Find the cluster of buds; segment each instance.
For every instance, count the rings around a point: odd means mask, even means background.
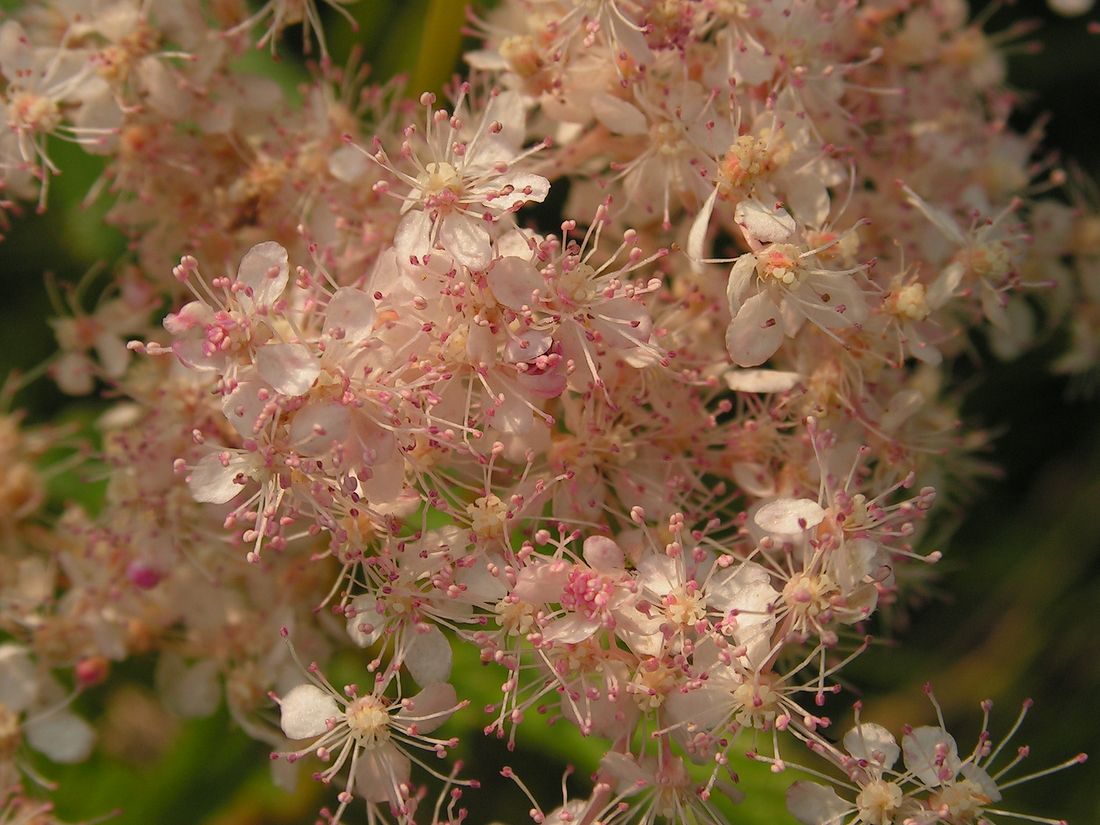
[[[0,25],[0,182],[9,212],[28,200],[47,208],[53,137],[73,140],[106,161],[92,195],[110,200],[108,218],[132,243],[93,309],[76,293],[53,324],[63,353],[48,370],[63,391],[110,399],[96,425],[100,449],[51,469],[39,460],[43,435],[0,418],[0,821],[53,816],[33,791],[26,747],[63,762],[85,758],[96,733],[68,704],[131,655],[155,655],[162,704],[185,717],[210,714],[224,702],[241,729],[272,746],[277,780],[292,782],[298,761],[321,761],[316,779],[342,787],[323,818],[333,825],[358,803],[372,822],[458,824],[479,781],[447,761],[460,741],[447,724],[473,700],[452,652],[465,645],[502,679],[481,726],[513,746],[531,715],[547,714],[602,744],[603,757],[586,793],[531,816],[541,823],[726,823],[740,758],[830,777],[799,760],[814,758],[843,778],[793,782],[787,807],[804,825],[976,825],[998,815],[1003,781],[987,731],[965,758],[943,726],[907,729],[900,746],[884,727],[859,720],[838,746],[827,715],[844,667],[891,627],[885,615],[940,557],[926,529],[937,496],[952,498],[981,467],[982,432],[962,426],[948,368],[978,336],[1009,357],[1068,326],[1071,341],[1057,369],[1093,371],[1100,355],[1100,215],[1083,195],[1039,197],[1066,182],[1037,155],[1039,134],[1013,132],[1003,50],[957,0],[856,4],[811,0],[507,0],[471,22],[481,41],[449,102],[369,82],[355,60],[334,68],[321,33],[322,9],[310,0],[270,0],[252,15],[242,1],[34,0]],[[239,71],[238,57],[300,22],[326,55],[294,101],[273,81]],[[107,477],[102,503],[49,507],[42,476],[78,465]],[[338,652],[357,651],[372,686],[337,685],[324,675]]]

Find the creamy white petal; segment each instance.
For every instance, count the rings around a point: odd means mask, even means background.
[[[304,683],[290,690],[280,701],[281,718],[280,722],[283,732],[288,738],[297,740],[318,736],[329,729],[328,720],[339,720],[343,714],[332,696],[328,693],[312,684]]]

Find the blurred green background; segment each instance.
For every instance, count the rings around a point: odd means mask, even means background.
[[[1100,405],[1094,384],[1051,377],[1045,369],[1060,343],[1055,342],[1008,365],[989,361],[963,368],[972,390],[965,411],[968,420],[998,433],[995,455],[1005,474],[982,485],[945,552],[940,581],[916,609],[900,645],[876,647],[853,665],[849,677],[863,689],[869,717],[898,729],[904,723],[927,724],[933,717],[919,687],[930,679],[961,745],[968,750],[980,720],[978,699],[994,699],[994,734],[1005,731],[1025,696],[1038,703],[1017,742],[1031,744],[1030,766],[1039,768],[1100,745]],[[315,783],[304,781],[293,796],[273,789],[268,780],[266,750],[235,731],[223,711],[211,719],[170,725],[167,748],[150,747],[137,758],[103,755],[73,769],[42,765],[43,774],[62,780],[58,810],[70,820],[87,819],[121,806],[118,825],[250,825],[311,822],[321,797]],[[42,274],[74,283],[97,260],[114,260],[123,250],[122,239],[102,223],[103,205],[84,210],[78,203],[100,171],[97,161],[59,145],[55,155],[65,174],[55,181],[48,214],[15,217],[0,248],[4,298],[0,303],[0,375],[37,366],[55,349],[45,320],[51,313]],[[1048,144],[1100,177],[1100,44],[1081,21],[1052,17],[1041,3],[1029,2],[1006,6],[993,14],[989,28],[997,31],[1020,19],[1041,19],[1040,50],[1016,49],[1011,61],[1011,84],[1026,95],[1015,125],[1020,128],[1049,113]],[[381,80],[400,70],[410,74],[409,89],[439,88],[456,67],[464,18],[459,0],[365,0],[349,8],[361,22],[359,35],[330,14],[329,41],[337,63],[358,42]],[[595,750],[568,730],[537,728],[523,734],[515,754],[479,734],[469,736],[461,754],[486,781],[483,790],[467,794],[474,824],[494,820],[527,823],[528,803],[486,766],[515,765],[547,807],[553,807],[564,763],[573,762],[582,778],[595,767]],[[1086,824],[1100,821],[1100,753],[1092,762],[1016,790],[1006,807]],[[793,821],[782,810],[782,789],[794,776],[775,778],[759,765],[741,770],[749,797],[733,821],[756,825]],[[90,711],[111,715],[113,706],[149,702],[150,662],[128,664],[124,686],[98,688],[84,699]],[[40,380],[17,397],[33,421],[48,421],[71,402]],[[470,664],[489,702],[500,676]],[[282,48],[289,65],[299,34],[293,30]],[[472,710],[455,727],[480,727]]]

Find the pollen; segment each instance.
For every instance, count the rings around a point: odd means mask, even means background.
[[[772,280],[784,286],[789,287],[795,284],[800,278],[802,274],[800,261],[797,248],[789,244],[773,244],[757,256],[757,263],[756,267],[759,277],[765,281]]]
[[[1010,271],[1012,266],[1012,256],[1006,244],[999,242],[984,243],[962,252],[956,258],[965,266],[967,275],[973,278],[998,281],[1005,277]]]
[[[9,116],[15,128],[33,132],[48,133],[54,131],[62,123],[62,116],[57,102],[50,98],[27,91],[21,91],[13,95],[9,104]]]
[[[860,820],[868,825],[892,825],[894,815],[904,798],[904,794],[902,790],[897,784],[879,779],[871,782],[861,790],[856,799]]]
[[[720,163],[718,172],[722,182],[732,189],[744,189],[751,188],[759,178],[766,174],[771,169],[769,147],[767,141],[761,138],[750,135],[740,135],[730,147]]]
[[[471,520],[470,526],[472,531],[481,539],[499,538],[503,536],[508,515],[507,505],[498,497],[494,495],[478,497],[473,504],[467,505],[466,511]]]
[[[691,626],[702,620],[706,615],[704,598],[698,593],[682,586],[676,588],[665,597],[664,612],[671,622],[683,626]]]
[[[432,162],[425,165],[425,172],[419,175],[417,179],[417,184],[424,195],[429,197],[442,195],[448,192],[454,195],[459,195],[463,189],[462,177],[454,166],[447,162]]]
[[[783,589],[783,599],[791,612],[801,618],[814,618],[829,609],[831,597],[839,592],[837,586],[827,574],[814,574],[802,572],[795,575],[787,582]]]
[[[348,706],[345,712],[345,719],[359,745],[366,748],[373,748],[388,741],[390,736],[389,729],[390,717],[384,705],[372,694],[357,699]]]
[[[926,300],[926,289],[922,283],[912,283],[895,292],[891,292],[887,298],[886,305],[889,312],[894,315],[916,321],[923,321],[930,315],[930,309]]]

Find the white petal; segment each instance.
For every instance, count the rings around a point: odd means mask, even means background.
[[[496,260],[486,274],[486,279],[491,290],[497,301],[514,310],[519,310],[524,306],[533,306],[533,292],[545,289],[545,281],[533,265],[528,261],[518,257],[503,257]]]
[[[332,337],[337,329],[341,330],[345,341],[357,343],[365,339],[372,333],[376,315],[374,300],[369,294],[360,289],[349,287],[337,289],[330,299],[325,311],[323,330],[325,336]]]
[[[854,757],[885,768],[890,768],[895,764],[901,752],[893,735],[886,728],[874,723],[864,723],[847,731],[842,742],[847,752]]]
[[[34,62],[34,57],[31,45],[25,31],[21,25],[13,20],[9,20],[0,27],[0,72],[10,81],[14,80],[18,73],[29,70],[33,72]]]
[[[351,414],[348,407],[338,403],[322,401],[318,402],[310,401],[301,409],[295,413],[290,429],[290,444],[301,455],[316,456],[331,450],[335,444],[343,443],[348,437],[351,430]]]
[[[787,809],[802,825],[840,825],[848,813],[854,811],[855,807],[838,796],[834,790],[811,781],[799,780],[790,786],[786,794]]]
[[[578,615],[567,615],[551,622],[542,633],[544,641],[557,642],[568,644],[576,644],[590,638],[599,628],[599,621],[588,619]]]
[[[640,110],[631,104],[611,95],[604,93],[598,93],[591,98],[591,107],[594,115],[603,125],[615,134],[626,135],[636,135],[647,134],[649,127],[648,120]]]
[[[397,793],[397,788],[408,784],[411,772],[411,764],[409,759],[390,742],[379,747],[363,751],[360,755],[356,766],[354,787],[357,794],[368,801],[377,803],[388,802],[396,806],[402,802]]]
[[[26,648],[12,643],[0,645],[0,705],[17,714],[28,708],[38,695],[39,685],[34,665]]]
[[[489,264],[491,257],[490,237],[485,220],[460,214],[452,214],[442,219],[439,229],[439,242],[443,247],[456,261],[472,270],[482,270]]]
[[[956,742],[951,735],[939,727],[925,726],[916,729],[903,737],[902,746],[906,768],[913,773],[923,783],[930,786],[938,786],[944,782],[953,780],[960,768]]]
[[[510,210],[529,202],[542,202],[549,192],[550,184],[547,179],[537,174],[520,172],[509,172],[491,181],[495,192],[485,198],[486,205],[498,210]]]
[[[404,215],[395,231],[394,244],[398,265],[402,267],[408,266],[411,257],[421,258],[432,251],[430,242],[432,222],[429,214],[423,210],[413,210]]]
[[[795,372],[760,369],[740,369],[726,372],[723,377],[731,390],[746,392],[768,393],[785,392],[796,386],[801,378],[800,374]]]
[[[602,758],[600,764],[601,770],[615,780],[617,788],[624,793],[628,794],[639,791],[647,787],[652,780],[641,767],[635,758],[629,755],[609,750]]]
[[[583,555],[585,560],[592,568],[603,573],[618,572],[623,571],[625,557],[622,549],[611,538],[596,535],[586,538],[583,544]]]
[[[446,681],[450,676],[452,663],[452,652],[450,644],[439,628],[434,626],[424,633],[411,631],[412,637],[406,651],[404,662],[416,683],[424,687],[440,682]]]
[[[77,396],[90,394],[95,387],[94,372],[94,366],[87,356],[82,352],[70,352],[64,354],[53,366],[51,374],[59,389],[66,394]]]
[[[959,286],[965,273],[965,267],[959,262],[948,264],[928,289],[926,296],[927,303],[933,310],[941,307],[952,298]]]
[[[252,292],[252,300],[256,306],[268,306],[276,301],[284,290],[289,278],[288,253],[279,243],[268,241],[252,247],[245,255],[240,264],[237,275],[237,281],[249,287]]]
[[[1004,296],[983,280],[980,287],[980,300],[984,315],[994,327],[1002,331],[1009,331],[1011,326]]]
[[[353,599],[349,606],[355,614],[347,617],[347,632],[354,643],[360,647],[367,647],[379,639],[385,629],[385,616],[377,610],[377,601],[372,594],[364,594]]]
[[[1074,17],[1083,15],[1089,12],[1093,8],[1094,0],[1047,0],[1047,4],[1050,9],[1057,14],[1067,17]]]
[[[687,691],[675,690],[670,693],[663,706],[663,710],[668,713],[669,719],[675,726],[684,722],[703,730],[715,730],[726,721],[730,706],[729,682],[720,684],[707,685]]]
[[[1002,797],[996,784],[987,772],[982,768],[970,762],[961,765],[960,773],[967,779],[978,785],[991,802],[996,802],[1000,801]]]
[[[328,160],[328,169],[331,175],[338,180],[345,183],[353,183],[365,175],[371,165],[365,153],[355,146],[348,145],[342,147],[330,156]]]
[[[966,238],[953,217],[946,212],[931,206],[907,186],[903,186],[909,203],[914,206],[948,238],[963,247],[966,243]]]
[[[409,705],[395,716],[407,725],[415,725],[418,734],[429,733],[444,724],[458,704],[455,688],[448,682],[438,682],[425,688],[409,700]]]
[[[253,438],[263,424],[268,422],[273,412],[268,406],[268,401],[263,399],[260,394],[270,395],[268,386],[260,380],[242,380],[222,401],[222,411],[226,418],[243,437]]]
[[[793,535],[798,534],[818,524],[823,520],[825,512],[818,502],[808,499],[781,498],[767,504],[760,508],[755,515],[755,522],[767,532]]]
[[[111,331],[104,331],[96,336],[94,346],[105,374],[111,378],[118,378],[124,374],[130,358],[130,353],[122,339],[115,333]]]
[[[763,243],[772,243],[784,241],[795,232],[796,223],[789,213],[781,207],[769,207],[756,200],[742,200],[735,208],[734,219],[748,237]]]
[[[757,260],[753,253],[746,253],[738,257],[731,269],[727,283],[726,294],[731,316],[736,316],[740,310],[755,271]]]
[[[281,717],[280,724],[285,735],[292,740],[305,739],[320,735],[329,729],[328,720],[339,720],[342,714],[333,697],[325,691],[311,684],[306,683],[296,686],[281,698],[280,705]]]
[[[758,366],[766,361],[777,351],[783,340],[784,335],[779,309],[766,293],[762,292],[751,297],[743,303],[727,329],[725,339],[727,350],[735,363],[743,367]]]
[[[260,348],[256,356],[256,366],[260,376],[277,391],[288,396],[297,396],[305,393],[309,390],[320,373],[320,364],[307,345],[300,343],[270,343]]]
[[[246,477],[251,477],[254,467],[250,457],[240,453],[230,452],[227,463],[223,464],[220,452],[205,455],[194,468],[188,478],[188,485],[195,500],[204,503],[225,504],[235,497],[245,488],[234,481],[241,473]]]
[[[684,583],[676,560],[662,553],[646,552],[644,556],[638,561],[636,567],[638,584],[654,595],[663,596],[668,594],[677,587]]]
[[[69,764],[82,761],[90,755],[95,739],[95,732],[87,722],[74,714],[66,711],[59,711],[29,722],[23,728],[31,747],[58,763]]]
[[[692,223],[688,236],[686,247],[686,252],[694,270],[698,272],[701,268],[701,263],[704,258],[705,242],[708,228],[719,190],[715,188],[702,206]]]

